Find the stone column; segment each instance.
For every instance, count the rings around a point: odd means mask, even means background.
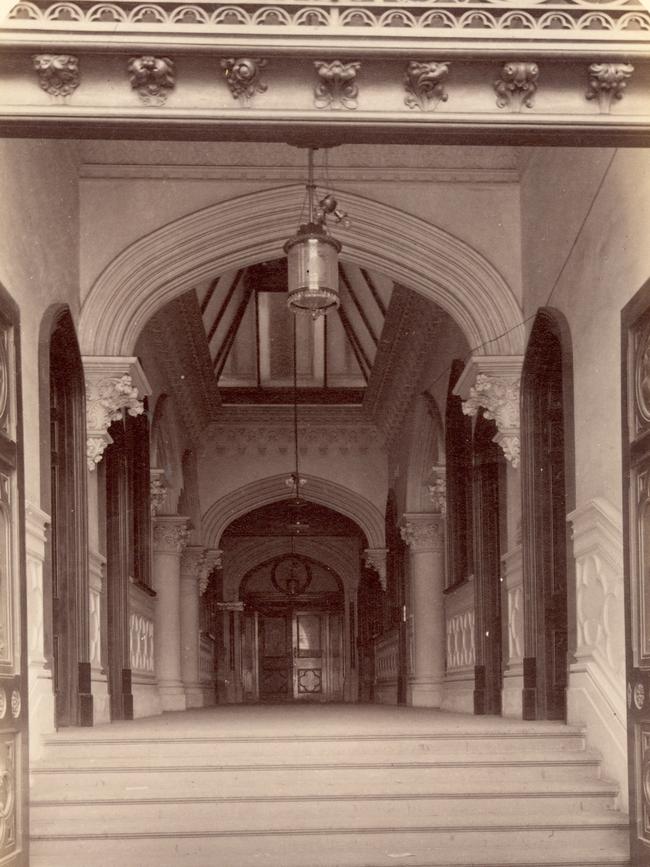
[[[401,533],[410,550],[410,566],[409,570],[411,610],[413,626],[412,671],[409,678],[409,689],[410,703],[415,706],[439,707],[441,702],[445,667],[445,625],[443,595],[444,583],[444,521],[443,516],[429,513],[416,514],[408,513],[404,515]]]
[[[162,710],[186,710],[185,692],[181,678],[181,634],[180,589],[181,556],[189,537],[188,518],[175,515],[171,516],[156,516],[153,521],[153,569],[156,594],[154,643],[155,651],[155,667]]]
[[[180,585],[181,652],[181,676],[185,694],[187,708],[202,707],[203,697],[199,674],[199,634],[200,628],[199,615],[200,583],[203,571],[205,558],[205,549],[201,546],[188,546],[184,551],[181,558]]]

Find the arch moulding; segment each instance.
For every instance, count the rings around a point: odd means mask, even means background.
[[[228,525],[237,518],[259,507],[288,499],[288,490],[285,484],[286,473],[253,482],[238,489],[217,500],[203,515],[203,528],[206,547],[219,548],[222,534]],[[300,473],[307,481],[300,494],[304,499],[330,508],[356,522],[366,535],[368,548],[384,548],[384,518],[380,510],[366,498],[342,486],[318,477]]]
[[[132,355],[137,338],[151,316],[169,301],[203,281],[235,267],[242,267],[281,255],[283,242],[295,232],[304,194],[303,186],[292,185],[241,196],[209,207],[173,221],[131,244],[104,269],[89,291],[82,308],[79,327],[82,352],[87,355]],[[513,355],[523,352],[524,332],[520,307],[512,290],[490,262],[465,242],[427,222],[388,205],[348,193],[340,193],[341,204],[354,218],[350,229],[337,226],[336,233],[344,245],[344,257],[362,267],[376,270],[436,303],[454,319],[478,353]]]

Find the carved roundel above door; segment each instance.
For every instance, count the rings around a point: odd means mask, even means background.
[[[310,585],[312,578],[308,563],[296,555],[292,554],[283,557],[274,564],[271,574],[271,579],[274,586],[278,591],[289,596],[294,596],[304,593]]]

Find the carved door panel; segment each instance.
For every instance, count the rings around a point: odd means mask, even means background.
[[[27,840],[25,833],[27,748],[26,684],[23,677],[26,661],[24,626],[25,606],[25,570],[24,551],[19,542],[23,535],[22,519],[24,504],[21,493],[20,438],[17,385],[18,355],[14,325],[0,298],[0,862],[4,865],[24,865],[28,863]]]
[[[327,667],[328,615],[311,612],[294,612],[292,625],[294,665],[293,670],[293,692],[295,700],[304,701],[324,701],[327,697],[327,684],[326,671]]]
[[[259,615],[259,651],[260,655],[259,670],[259,695],[261,701],[286,701],[292,697],[292,680],[291,631],[291,616],[283,615]]]
[[[643,309],[635,300],[623,311],[623,335],[624,396],[623,417],[624,468],[624,517],[627,542],[625,546],[626,641],[628,724],[628,759],[630,774],[631,864],[650,865],[650,305]]]

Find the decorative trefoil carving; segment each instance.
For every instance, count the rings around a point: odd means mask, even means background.
[[[264,93],[267,89],[267,85],[261,81],[261,71],[268,64],[266,60],[258,58],[231,58],[222,59],[221,64],[227,84],[234,99],[238,100],[246,106],[256,93]]]
[[[354,62],[344,63],[338,59],[332,62],[318,61],[313,62],[319,78],[314,91],[316,109],[335,108],[339,107],[350,110],[358,108],[358,93],[357,74],[361,66],[361,62]]]
[[[136,91],[145,104],[162,105],[166,100],[168,95],[175,88],[175,65],[173,60],[167,57],[156,57],[149,54],[131,58],[128,63],[128,71],[132,89]]]
[[[536,63],[522,62],[506,62],[502,68],[500,77],[493,83],[497,96],[497,105],[501,108],[508,108],[514,112],[519,112],[524,105],[531,109],[533,105],[533,99],[536,91],[539,74],[539,68]]]
[[[596,63],[589,66],[589,85],[585,96],[589,100],[598,100],[600,113],[610,113],[613,99],[622,99],[628,81],[634,71],[634,67],[630,64],[622,63]]]
[[[427,513],[420,515],[412,515],[405,518],[400,529],[401,537],[413,552],[439,550],[443,543],[443,532],[440,518],[436,519],[436,516]]]
[[[190,535],[190,531],[187,525],[187,519],[179,516],[157,517],[153,523],[153,537],[154,549],[162,553],[170,553],[181,554],[188,543]]]
[[[138,389],[133,386],[131,375],[125,374],[119,377],[109,376],[98,379],[86,379],[87,464],[89,470],[93,471],[101,459],[106,446],[112,441],[107,431],[111,423],[120,419],[125,410],[132,416],[137,416],[144,411],[144,403],[138,396]]]
[[[440,101],[447,101],[448,97],[444,87],[449,71],[449,63],[410,61],[407,67],[404,83],[407,94],[404,101],[409,108],[418,108],[423,111],[435,109]]]
[[[80,83],[80,73],[78,56],[63,54],[59,55],[49,54],[33,55],[33,64],[38,76],[40,85],[43,90],[52,96],[62,98],[69,96],[76,90]]]
[[[520,454],[520,428],[519,405],[520,380],[506,379],[478,373],[475,384],[470,390],[470,396],[462,405],[463,412],[470,416],[475,416],[480,408],[484,409],[485,419],[495,420],[498,431],[495,441],[499,443],[507,460],[516,468],[519,464]]]
[[[385,592],[387,588],[387,559],[388,549],[384,548],[378,548],[376,549],[366,549],[364,552],[364,564],[367,568],[371,569],[377,573],[382,588]]]
[[[160,513],[167,495],[168,489],[165,479],[165,470],[158,468],[150,468],[150,499],[151,515],[154,517]]]

